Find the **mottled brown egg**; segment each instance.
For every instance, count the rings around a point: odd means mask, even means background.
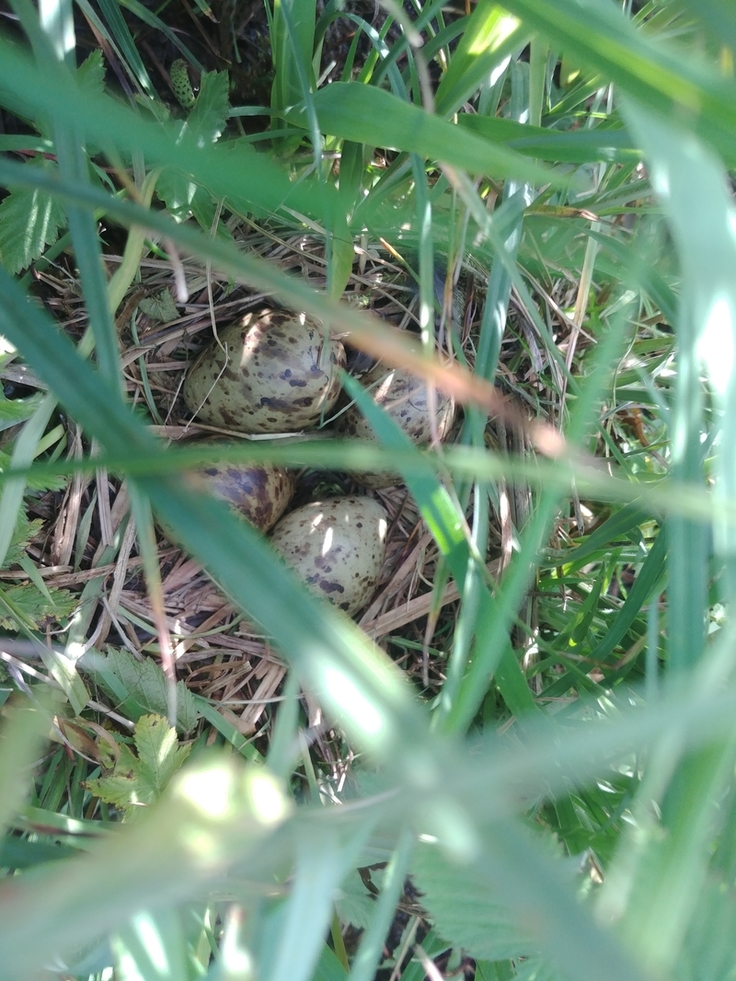
[[[376,403],[384,409],[413,441],[417,446],[429,443],[433,435],[431,406],[427,382],[403,369],[392,369],[377,363],[361,380],[361,384],[369,390]],[[375,438],[371,427],[356,405],[351,405],[336,421],[335,428],[340,436],[371,440]],[[453,399],[436,389],[434,418],[439,439],[444,440],[453,425],[456,407]],[[399,475],[390,473],[366,473],[354,475],[356,480],[365,486],[375,488],[391,486],[400,480]]]
[[[323,328],[305,316],[274,309],[263,309],[248,314],[238,322],[219,331],[219,341],[204,351],[190,369],[182,390],[184,401],[198,422],[242,433],[278,433],[298,431],[314,425],[334,406],[340,391],[337,367],[345,365],[345,351],[341,342],[329,339]]]
[[[273,530],[271,540],[276,550],[315,594],[320,595],[350,615],[354,614],[368,602],[375,588],[385,556],[388,515],[378,502],[363,496],[343,496],[307,504],[286,515]]]
[[[239,464],[222,462],[209,465],[199,469],[194,478],[212,495],[228,504],[238,515],[245,518],[261,531],[266,532],[275,524],[285,511],[295,492],[296,485],[295,476],[285,469],[268,463],[256,464]]]

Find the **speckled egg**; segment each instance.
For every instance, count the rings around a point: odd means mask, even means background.
[[[432,415],[427,382],[402,369],[392,369],[377,363],[361,380],[361,384],[369,390],[376,403],[383,408],[417,445],[429,443],[432,438]],[[351,405],[336,421],[335,427],[340,436],[371,440],[375,438],[371,427],[356,405]],[[454,400],[436,389],[434,414],[437,435],[441,441],[447,436],[454,422],[456,406]],[[375,488],[391,486],[400,480],[399,475],[390,473],[366,473],[355,475],[355,479],[365,486]]]
[[[368,602],[375,588],[385,556],[388,515],[378,502],[363,496],[341,496],[305,505],[286,515],[274,528],[271,539],[276,550],[315,594],[320,595],[350,615],[354,614]]]
[[[234,512],[264,532],[268,531],[284,513],[294,494],[296,487],[295,476],[285,468],[267,463],[235,463],[215,460],[190,474],[195,486],[206,490],[214,496],[228,504]]]
[[[204,351],[191,368],[185,380],[182,392],[185,403],[198,422],[242,433],[278,433],[298,431],[314,425],[333,407],[341,390],[336,367],[345,365],[345,353],[342,342],[328,338],[323,328],[303,315],[272,309],[263,309],[248,314],[239,321],[218,332],[219,341]]]

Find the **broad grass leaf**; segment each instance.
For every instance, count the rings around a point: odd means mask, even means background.
[[[39,190],[15,189],[0,204],[0,261],[10,273],[18,273],[27,267],[42,254],[46,247],[56,242],[60,228],[66,225],[66,217],[64,211],[53,197]],[[28,168],[36,164],[26,164]],[[43,165],[41,169],[47,169],[47,165]]]
[[[479,0],[474,9],[436,93],[436,111],[442,116],[448,116],[458,110],[468,98],[498,70],[514,52],[521,50],[529,37],[529,30],[493,0]]]
[[[458,125],[492,142],[502,144],[524,155],[553,162],[563,161],[572,163],[640,161],[642,152],[635,146],[629,133],[623,128],[606,125],[584,130],[561,132],[519,123],[513,120],[462,113],[458,117]]]
[[[109,647],[106,656],[91,652],[86,655],[82,663],[84,670],[92,675],[121,706],[136,718],[142,712],[151,712],[164,716],[167,712],[167,682],[162,669],[156,661],[149,657],[138,660],[127,650]],[[194,696],[180,680],[176,686],[177,726],[184,732],[190,732],[196,724],[198,716]]]
[[[436,116],[381,89],[354,83],[334,83],[316,93],[313,99],[321,127],[325,133],[355,142],[416,153],[423,158],[455,165],[474,174],[504,176],[540,183],[560,183],[552,171],[507,148],[498,145]],[[306,126],[305,108],[298,106],[285,114],[288,120]]]

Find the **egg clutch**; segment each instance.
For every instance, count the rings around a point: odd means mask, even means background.
[[[220,330],[215,341],[201,353],[187,373],[181,394],[196,422],[237,433],[266,435],[299,432],[321,425],[337,407],[342,393],[338,369],[346,366],[345,346],[307,316],[265,307]],[[288,470],[268,464],[237,464],[218,462],[215,452],[212,461],[192,475],[199,486],[226,502],[234,512],[270,536],[275,549],[313,592],[353,616],[366,604],[374,591],[385,556],[388,522],[386,510],[374,498],[358,495],[331,497],[310,503],[285,514],[296,489],[296,477]],[[426,382],[406,372],[377,363],[361,380],[375,400],[418,445],[429,443],[434,433],[443,440],[451,430],[455,415],[455,401],[438,390],[431,399]],[[334,428],[340,435],[373,439],[370,427],[355,404],[347,404],[339,414]],[[395,473],[354,474],[355,482],[372,489],[394,486],[400,480]]]

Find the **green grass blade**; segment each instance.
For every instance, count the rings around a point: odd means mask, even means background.
[[[503,5],[523,21],[526,28],[538,30],[545,38],[619,86],[630,95],[665,118],[684,118],[703,139],[717,147],[732,166],[736,160],[736,83],[709,67],[704,60],[691,57],[693,52],[654,40],[635,28],[615,6],[606,4],[582,5],[572,0],[509,0]]]
[[[411,152],[432,160],[440,160],[476,174],[513,175],[519,179],[546,184],[567,183],[542,165],[537,165],[513,151],[499,146],[433,115],[381,89],[350,83],[334,83],[315,94],[314,103],[323,132],[349,140]],[[298,108],[287,114],[288,121],[305,123],[303,109]]]
[[[156,98],[156,92],[129,28],[121,13],[121,6],[117,0],[100,0],[100,10],[105,18],[111,35],[124,58],[130,71],[143,91],[151,98]]]
[[[446,560],[457,583],[461,588],[471,555],[464,529],[463,517],[444,486],[437,477],[416,475],[407,467],[402,474],[441,553]],[[351,399],[355,402],[383,445],[401,451],[408,462],[420,451],[392,418],[377,406],[367,391],[353,378],[344,375],[343,384]]]
[[[502,68],[504,64],[513,53],[522,49],[530,33],[505,10],[491,0],[480,0],[476,6],[435,96],[436,110],[439,115],[445,117],[457,111],[478,88]]]

